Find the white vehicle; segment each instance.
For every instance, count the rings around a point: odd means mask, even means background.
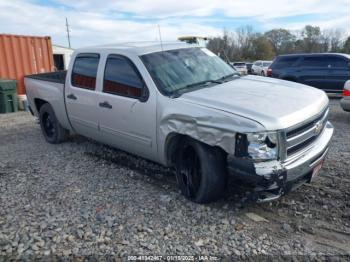
[[[133,43],[79,49],[74,52],[68,71],[25,76],[25,84],[31,112],[39,118],[42,132],[48,143],[59,143],[65,141],[69,133],[76,133],[140,156],[169,167],[175,167],[175,173],[180,190],[188,199],[200,203],[213,201],[221,197],[226,188],[228,173],[254,185],[259,195],[257,201],[266,201],[278,198],[300,184],[311,181],[318,173],[324,161],[333,132],[333,127],[328,121],[328,98],[323,91],[304,85],[276,79],[264,79],[254,76],[240,77],[234,69],[207,49],[177,42],[173,43]]]
[[[246,64],[247,63],[241,62],[231,62],[230,65],[231,63],[231,67],[232,65],[234,69],[240,73],[240,75],[247,75],[248,71]]]
[[[266,76],[267,75],[267,71],[269,67],[272,63],[272,61],[265,61],[259,60],[255,62],[254,63],[252,67],[252,73],[256,75]]]

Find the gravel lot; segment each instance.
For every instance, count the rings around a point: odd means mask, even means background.
[[[339,106],[339,100],[331,100],[331,119],[336,131],[325,166],[315,182],[304,186],[277,201],[261,204],[242,204],[240,200],[244,194],[242,189],[232,189],[223,200],[209,205],[197,205],[186,200],[178,191],[171,171],[156,164],[77,136],[60,145],[52,145],[45,142],[38,124],[32,116],[24,112],[0,116],[0,256],[16,257],[35,255],[79,256],[108,254],[117,256],[136,255],[225,255],[245,257],[258,254],[283,255],[306,255],[313,256],[350,254],[350,113],[343,112]]]

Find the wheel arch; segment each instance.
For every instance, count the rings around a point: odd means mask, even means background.
[[[35,107],[37,108],[35,108],[37,111],[39,115],[40,111],[40,110],[43,105],[47,103],[49,103],[49,102],[43,99],[37,98],[34,99]]]
[[[70,123],[68,120],[68,117],[65,106],[65,101],[61,100],[51,100],[49,101],[44,98],[35,98],[31,101],[33,101],[32,105],[34,106],[33,111],[35,112],[34,116],[39,117],[40,113],[40,110],[44,104],[46,104],[50,105],[56,117],[59,122],[64,128],[68,130],[73,131]]]
[[[168,134],[165,141],[165,145],[164,149],[165,149],[166,162],[168,166],[174,166],[176,154],[176,152],[180,147],[185,139],[189,139],[194,141],[208,146],[214,149],[221,154],[222,154],[227,157],[227,152],[222,148],[218,146],[214,146],[207,143],[205,143],[199,140],[188,135],[181,134],[179,133],[173,132]]]
[[[189,136],[182,134],[174,132],[172,132],[168,134],[165,140],[164,151],[165,156],[166,158],[165,159],[168,166],[173,166],[175,162],[175,154],[179,147],[179,146],[184,139]]]

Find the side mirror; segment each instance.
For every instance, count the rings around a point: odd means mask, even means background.
[[[149,95],[149,91],[147,87],[145,85],[142,89],[142,93],[140,98],[139,99],[140,102],[146,102],[148,99]]]

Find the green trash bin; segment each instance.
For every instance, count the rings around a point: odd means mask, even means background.
[[[17,84],[16,80],[0,79],[0,113],[4,113],[17,112],[18,108],[17,95],[16,84]]]

